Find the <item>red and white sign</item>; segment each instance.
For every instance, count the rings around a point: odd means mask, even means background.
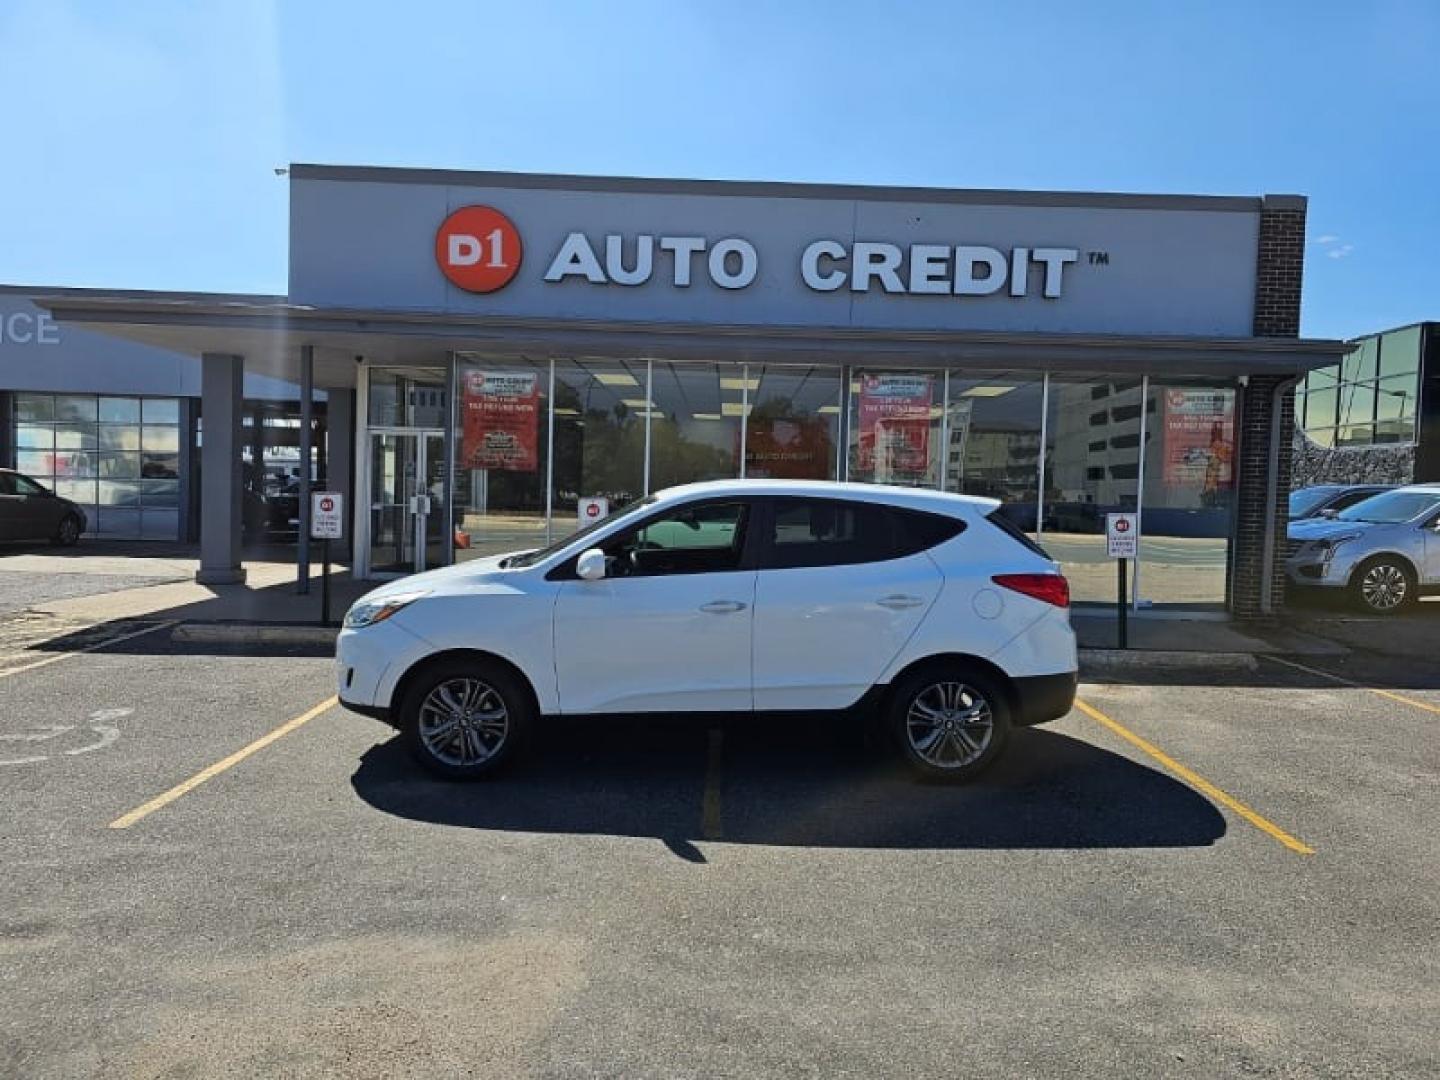
[[[1131,513],[1112,513],[1106,515],[1107,557],[1132,559],[1138,556],[1138,515]]]
[[[314,539],[341,539],[343,535],[343,497],[340,492],[324,491],[311,492],[310,536]]]
[[[876,482],[921,478],[928,472],[930,457],[929,448],[934,379],[927,375],[862,375],[860,384],[858,466],[863,473],[871,473]]]
[[[533,472],[538,468],[540,386],[537,373],[514,371],[465,371],[462,382],[463,429],[462,464],[467,468]]]
[[[473,205],[454,210],[441,224],[435,237],[435,256],[440,268],[448,280],[459,288],[472,293],[490,293],[501,289],[513,279],[521,264],[523,250],[519,233],[515,225],[506,215],[489,206]]]
[[[1220,498],[1221,491],[1233,485],[1234,433],[1234,399],[1232,391],[1221,389],[1164,389],[1162,398],[1164,443],[1163,481],[1166,486],[1200,488],[1202,503],[1211,505]]]
[[[578,500],[578,518],[581,526],[589,525],[604,519],[609,513],[609,502],[607,497],[583,497]]]

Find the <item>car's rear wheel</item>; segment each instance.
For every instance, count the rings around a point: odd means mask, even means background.
[[[401,733],[415,759],[430,772],[448,779],[470,780],[492,775],[514,758],[533,723],[534,707],[526,687],[504,666],[482,661],[457,661],[434,665],[415,678],[405,693],[400,709]]]
[[[74,546],[78,541],[81,534],[81,526],[78,518],[73,514],[67,514],[59,523],[53,539],[54,543],[60,546]]]
[[[968,782],[986,770],[1002,753],[1012,726],[1008,696],[995,678],[980,670],[960,665],[929,668],[906,677],[894,689],[889,700],[887,725],[906,765],[923,778],[958,783]]]
[[[1410,568],[1400,560],[1387,556],[1381,556],[1368,561],[1356,570],[1352,578],[1351,590],[1354,601],[1360,609],[1370,614],[1387,615],[1396,613],[1407,607],[1416,599],[1417,583]]]

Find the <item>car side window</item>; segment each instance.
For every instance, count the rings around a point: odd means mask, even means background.
[[[0,495],[13,495],[17,493],[15,489],[14,477],[10,474],[4,473],[0,473]]]
[[[607,557],[607,577],[635,577],[734,571],[741,569],[749,510],[748,504],[741,501],[703,504],[678,508],[650,519],[641,525],[608,540],[601,546]]]
[[[1371,491],[1361,491],[1345,493],[1329,504],[1328,508],[1337,512],[1373,496],[1379,492]]]
[[[763,569],[787,569],[847,565],[880,561],[897,557],[889,510],[877,504],[831,500],[798,498],[775,500],[771,531],[762,564]]]
[[[23,496],[36,496],[44,494],[45,488],[23,476],[13,475],[11,479],[14,487],[14,493]]]
[[[899,558],[931,549],[955,537],[965,530],[965,522],[943,515],[919,511],[892,509],[891,513],[896,532],[894,557]]]

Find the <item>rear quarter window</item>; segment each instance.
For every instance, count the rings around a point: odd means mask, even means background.
[[[1001,513],[1001,508],[988,515],[986,520],[1013,540],[1032,552],[1048,560],[1052,559],[1042,546],[1019,528]]]
[[[966,523],[956,518],[919,511],[892,509],[891,514],[894,533],[892,558],[901,558],[937,547],[963,532]]]

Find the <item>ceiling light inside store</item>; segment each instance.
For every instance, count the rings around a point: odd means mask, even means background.
[[[553,414],[557,416],[576,416],[580,415],[579,409],[570,408],[557,407],[553,410]]]
[[[594,373],[595,380],[606,386],[639,386],[638,380],[633,376],[627,373],[602,373]]]
[[[838,414],[840,411],[840,406],[836,405],[826,405],[818,408],[817,411],[820,414]]]
[[[722,390],[754,390],[758,388],[760,380],[758,378],[752,379],[733,377],[723,377],[718,381]]]
[[[1016,387],[1010,386],[974,386],[962,392],[961,396],[976,397],[997,397],[1012,391]]]
[[[634,409],[646,409],[655,407],[655,403],[648,399],[622,399],[622,404]]]
[[[722,419],[721,413],[692,413],[692,419],[699,420],[712,420],[717,421]]]
[[[731,416],[738,417],[744,415],[748,415],[753,410],[753,406],[747,406],[739,402],[724,402],[721,406],[721,411],[724,416]]]

